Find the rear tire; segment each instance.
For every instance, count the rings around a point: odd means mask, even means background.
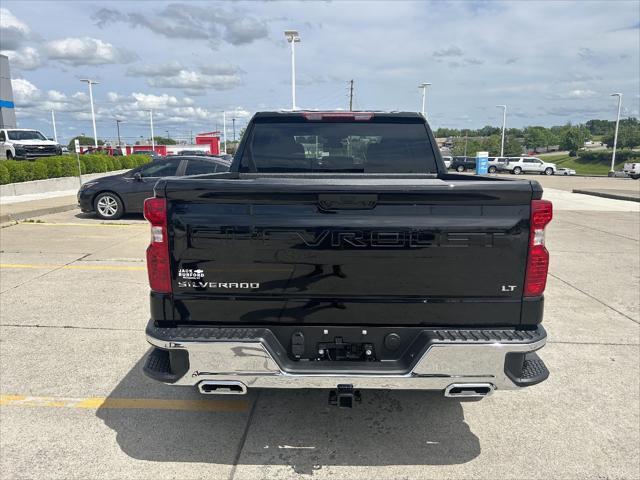
[[[94,211],[99,218],[107,220],[115,220],[121,218],[124,213],[124,207],[122,201],[115,193],[109,192],[104,192],[96,195],[94,202]]]
[[[520,175],[522,172],[522,168],[520,167],[515,167],[512,172],[516,175]]]
[[[495,166],[490,166],[488,170],[488,172],[492,174],[495,173],[496,173],[497,169]]]
[[[464,166],[460,165],[456,167],[456,171],[461,173],[462,172],[466,171],[465,170]]]

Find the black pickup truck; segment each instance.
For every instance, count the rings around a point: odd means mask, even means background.
[[[411,113],[329,112],[258,112],[249,123],[229,173],[158,180],[154,197],[145,201],[145,216],[151,224],[152,235],[147,257],[151,296],[151,317],[145,334],[152,347],[143,367],[146,375],[168,384],[196,386],[204,394],[245,394],[248,388],[327,388],[332,403],[349,407],[362,389],[408,389],[439,390],[449,397],[483,397],[498,389],[515,389],[545,381],[549,372],[535,352],[545,345],[546,333],[541,324],[549,255],[544,245],[544,229],[552,217],[552,207],[535,181],[447,174],[429,126],[420,114]]]

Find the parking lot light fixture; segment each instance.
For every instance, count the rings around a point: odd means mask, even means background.
[[[227,154],[227,143],[226,124],[226,111],[223,111],[223,148],[224,154]]]
[[[121,145],[120,128],[120,126],[119,128],[120,123],[124,123],[125,121],[121,119],[117,119],[116,117],[117,132],[118,140],[118,147],[122,146]]]
[[[301,41],[298,31],[294,30],[288,30],[284,32],[287,41],[291,44],[291,74],[292,96],[292,110],[296,110],[296,96],[295,73],[295,44]]]
[[[56,127],[55,114],[53,109],[51,110],[52,122],[54,138],[54,140],[57,144],[58,142],[57,131]]]
[[[424,117],[426,118],[426,109],[425,111],[426,103],[426,93],[427,87],[431,85],[431,83],[426,82],[422,82],[424,83],[419,84],[418,88],[422,89],[422,108],[421,112]]]
[[[503,110],[503,118],[502,129],[501,142],[501,146],[500,157],[504,157],[505,132],[506,126],[506,117],[507,105],[496,105],[496,107],[504,109]]]
[[[153,120],[153,111],[154,110],[150,109],[148,110],[149,114],[150,124],[151,137],[151,141],[152,151],[155,151],[154,129]]]
[[[616,124],[615,128],[613,148],[611,164],[610,172],[610,176],[613,176],[614,172],[615,158],[616,155],[617,141],[619,125],[621,109],[622,93],[614,93],[610,96],[618,96],[618,104]]]
[[[92,92],[92,85],[96,85],[100,83],[90,79],[81,79],[80,81],[88,84],[89,90],[90,101],[92,118],[94,138],[94,146],[97,150],[98,144],[95,115],[93,99]]]

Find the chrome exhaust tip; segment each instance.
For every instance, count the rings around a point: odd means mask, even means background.
[[[488,383],[461,383],[457,384],[452,384],[447,387],[444,392],[445,397],[454,398],[470,398],[485,397],[492,394],[495,389],[495,385]]]
[[[242,382],[236,381],[222,381],[206,380],[198,383],[198,388],[201,394],[212,395],[243,395],[247,393],[247,387]]]

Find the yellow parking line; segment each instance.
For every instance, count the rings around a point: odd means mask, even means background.
[[[0,406],[26,407],[64,408],[87,409],[97,409],[101,408],[118,409],[137,409],[215,412],[242,412],[248,410],[248,400],[232,400],[210,399],[192,400],[170,399],[135,398],[92,397],[86,398],[44,397],[17,395],[0,395]]]
[[[128,227],[141,226],[148,227],[148,223],[125,224],[121,223],[83,223],[63,222],[59,223],[51,222],[40,222],[18,221],[17,223],[20,225],[29,225],[52,226],[62,226],[101,227]]]
[[[0,269],[4,268],[11,269],[61,269],[84,270],[106,270],[129,271],[139,271],[146,270],[146,266],[131,266],[109,265],[77,265],[79,264],[61,265],[35,264],[0,264]]]

